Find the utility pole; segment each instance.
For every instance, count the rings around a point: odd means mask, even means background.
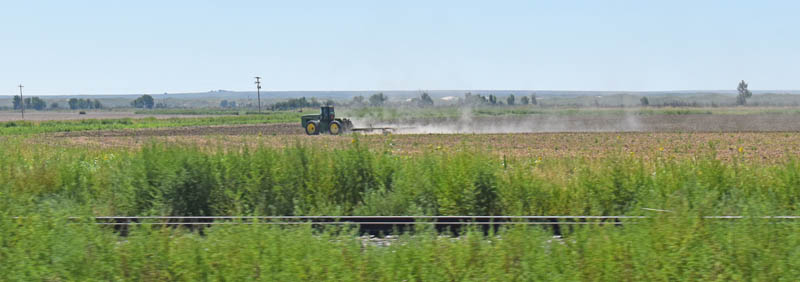
[[[21,112],[22,118],[24,121],[24,114],[25,102],[24,102],[22,89],[24,86],[20,84],[18,86],[20,90],[20,100]]]
[[[258,104],[258,108],[259,112],[261,112],[261,108],[260,93],[261,85],[260,79],[262,78],[257,76],[255,77],[256,81],[255,83],[257,86]]]

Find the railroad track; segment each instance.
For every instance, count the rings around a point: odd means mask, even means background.
[[[126,235],[129,226],[140,225],[168,226],[173,227],[184,227],[201,230],[207,227],[219,225],[237,225],[241,224],[260,225],[310,225],[315,227],[332,226],[353,226],[358,228],[359,233],[376,235],[381,234],[388,234],[398,231],[409,231],[422,226],[431,226],[439,231],[450,231],[456,233],[461,229],[470,226],[486,231],[495,230],[500,226],[519,225],[538,225],[552,229],[554,235],[561,235],[562,228],[570,228],[577,225],[615,225],[634,224],[641,220],[649,219],[651,216],[100,216],[92,218],[70,217],[71,221],[93,220],[95,224],[110,226]],[[703,216],[704,220],[731,221],[738,221],[744,219],[752,219],[785,222],[800,222],[800,216]]]

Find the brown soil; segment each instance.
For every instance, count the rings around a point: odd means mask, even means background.
[[[784,161],[788,158],[800,156],[800,133],[794,132],[693,133],[678,133],[672,132],[652,133],[642,132],[604,133],[534,133],[512,134],[415,134],[369,135],[357,137],[361,143],[374,150],[387,151],[397,155],[414,155],[440,151],[451,153],[466,150],[478,150],[501,156],[529,157],[531,161],[541,158],[602,158],[621,154],[651,159],[666,158],[693,159],[703,155],[713,155],[722,160],[740,160],[770,163]],[[171,144],[195,146],[210,150],[239,150],[245,147],[261,147],[281,148],[302,145],[322,150],[349,148],[356,139],[351,135],[335,136],[326,135],[308,136],[301,134],[288,135],[284,134],[263,135],[208,135],[142,136],[82,136],[66,138],[48,138],[44,135],[30,138],[28,142],[58,146],[104,149],[114,148],[135,149],[154,141]]]
[[[466,119],[445,119],[412,121],[394,125],[405,128],[399,133],[530,133],[553,132],[771,132],[800,131],[800,115],[790,114],[715,115],[696,114],[686,115],[535,115],[520,117],[485,117]],[[376,123],[376,126],[393,126],[390,124]]]
[[[649,158],[693,158],[705,154],[715,154],[719,159],[773,162],[800,155],[800,115],[691,115],[663,116],[639,116],[634,124],[639,126],[639,132],[622,132],[618,126],[621,117],[564,116],[560,118],[561,124],[574,124],[562,128],[566,131],[582,129],[582,132],[541,132],[469,134],[373,134],[360,137],[361,142],[374,150],[385,150],[402,155],[411,155],[440,150],[451,151],[483,149],[498,155],[528,156],[532,159],[562,157],[595,158],[622,153]],[[72,146],[96,148],[135,148],[152,141],[197,146],[213,150],[217,148],[238,149],[244,146],[264,146],[278,148],[300,144],[327,149],[340,149],[350,147],[354,139],[351,135],[335,136],[326,135],[306,136],[298,123],[213,126],[149,129],[72,132],[44,134],[28,139],[32,142],[60,146]],[[503,132],[502,128],[514,128],[532,131],[546,121],[527,118],[515,118],[476,119],[475,124],[484,124],[487,128],[494,124],[507,124],[493,127],[496,132]],[[428,121],[429,125],[442,123]]]
[[[456,133],[533,133],[556,132],[800,132],[800,115],[782,114],[735,115],[664,115],[642,116],[605,115],[595,116],[590,115],[560,116],[490,117],[475,118],[468,120],[440,119],[417,120],[398,124],[385,124],[377,123],[373,126],[387,126],[401,128],[395,133],[402,134]],[[143,137],[223,135],[227,136],[244,135],[299,135],[305,133],[298,123],[279,123],[275,124],[200,126],[169,128],[111,130],[101,131],[81,131],[49,134],[56,137]],[[363,122],[356,121],[356,126],[365,126]]]

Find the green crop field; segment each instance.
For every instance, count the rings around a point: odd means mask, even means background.
[[[189,108],[187,109],[158,109],[140,110],[133,112],[136,114],[145,114],[150,115],[154,114],[177,115],[238,115],[244,112],[239,110],[221,109],[199,109]]]
[[[253,124],[296,122],[302,113],[288,112],[274,112],[269,114],[255,115],[214,116],[210,117],[177,117],[160,119],[152,117],[144,118],[100,119],[65,120],[25,121],[12,121],[0,122],[0,136],[5,135],[33,134],[42,133],[62,132],[131,129],[196,126]]]
[[[140,114],[180,115],[142,118],[18,121],[0,122],[0,277],[13,281],[42,280],[235,280],[462,281],[569,280],[605,281],[678,280],[777,280],[800,277],[800,219],[766,220],[761,216],[798,215],[800,204],[800,137],[797,133],[798,116],[795,108],[566,108],[486,107],[382,108],[341,108],[336,114],[363,123],[374,121],[421,127],[424,134],[305,136],[298,124],[300,115],[316,113],[316,109],[255,114],[218,110],[181,110],[147,111]],[[351,226],[328,227],[224,224],[201,229],[137,224],[124,231],[94,223],[94,216],[272,216],[524,215],[641,216],[645,219],[622,219],[623,225],[578,225],[560,228],[558,237],[548,227],[509,225],[487,233],[477,229],[453,234],[424,227],[383,238],[367,238]],[[454,134],[436,127],[442,124],[487,129],[489,134]],[[536,133],[540,126],[562,123],[551,133]],[[741,220],[708,219],[720,215],[743,215]],[[492,131],[505,126],[513,132]]]
[[[800,201],[800,162],[791,154],[779,154],[763,161],[752,146],[740,146],[721,159],[718,141],[694,148],[691,154],[679,154],[686,137],[584,134],[572,145],[606,151],[588,158],[562,153],[564,147],[549,146],[548,153],[529,148],[530,152],[502,153],[503,148],[471,145],[468,141],[516,144],[526,135],[446,135],[418,136],[437,146],[422,146],[413,154],[396,151],[390,138],[381,136],[303,137],[281,139],[282,147],[270,142],[276,137],[257,137],[255,142],[232,144],[219,139],[207,139],[217,143],[188,144],[154,139],[136,147],[63,146],[41,143],[34,137],[6,137],[0,152],[0,265],[0,276],[10,280],[336,280],[420,281],[489,280],[778,280],[797,276],[800,263],[800,223],[759,220],[717,221],[702,218],[709,215],[797,215]],[[564,230],[561,238],[554,238],[548,229],[536,227],[510,227],[488,234],[473,232],[453,237],[427,230],[404,234],[381,245],[357,236],[353,230],[335,228],[283,227],[256,225],[219,225],[200,232],[182,228],[135,226],[123,237],[111,228],[66,218],[70,216],[86,217],[110,215],[624,215],[645,215],[651,218],[622,226],[579,226]],[[769,136],[779,138],[762,151],[794,146],[796,135],[781,134],[749,136],[736,142],[737,133],[724,137],[738,143]],[[347,142],[333,146],[319,144],[333,139]],[[647,146],[648,138],[665,141]],[[629,143],[643,147],[627,152]]]

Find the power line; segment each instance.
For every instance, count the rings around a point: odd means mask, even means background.
[[[258,104],[258,109],[260,113],[261,111],[261,106],[260,95],[261,83],[260,81],[261,77],[257,76],[255,77],[256,81],[255,83],[257,86]]]
[[[20,96],[21,114],[23,121],[24,119],[24,113],[25,103],[23,97],[23,93],[22,89],[24,86],[20,84],[18,86],[20,90]]]

